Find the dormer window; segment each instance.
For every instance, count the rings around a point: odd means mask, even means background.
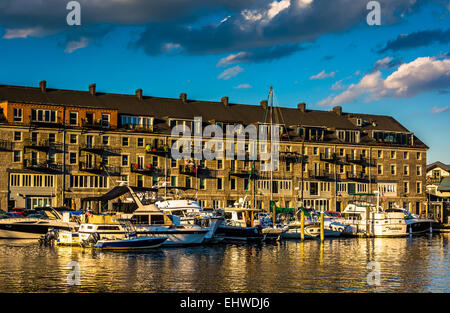
[[[356,123],[357,126],[362,126],[362,120],[359,118],[357,118]]]
[[[124,127],[128,129],[136,129],[149,130],[149,131],[153,130],[153,124],[154,118],[152,117],[132,116],[126,115],[122,115],[121,118],[121,123],[122,127]],[[109,121],[105,120],[105,122],[109,123]]]
[[[338,131],[336,131],[338,139],[344,142],[354,143],[358,143],[360,138],[360,132],[358,131],[336,130]]]

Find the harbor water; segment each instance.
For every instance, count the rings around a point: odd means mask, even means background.
[[[72,247],[40,247],[36,240],[0,240],[0,292],[150,292],[307,292],[450,292],[450,263],[448,247],[449,234],[434,234],[415,237],[397,238],[342,238],[326,240],[322,245],[317,240],[297,241],[286,241],[270,244],[224,244],[177,248],[161,248],[140,253],[114,252],[104,252]],[[374,271],[369,262],[378,262],[379,283],[369,283],[368,278]]]

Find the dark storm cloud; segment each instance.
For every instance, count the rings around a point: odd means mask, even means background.
[[[296,0],[281,0],[278,4],[290,2],[288,6],[273,15],[275,2],[265,3],[256,8],[243,10],[238,14],[231,15],[227,20],[220,23],[211,23],[197,27],[191,27],[186,24],[169,24],[153,23],[148,25],[135,44],[149,54],[158,54],[164,51],[163,47],[168,43],[175,43],[183,47],[184,51],[191,54],[220,53],[275,46],[282,44],[292,44],[304,42],[313,42],[322,34],[340,32],[365,21],[368,13],[366,1],[342,0],[329,1],[325,0],[306,1]],[[411,12],[418,4],[407,0],[381,0],[381,6],[383,10],[383,24],[396,23],[398,14]]]
[[[437,29],[435,30],[429,30],[414,32],[409,34],[405,34],[399,35],[396,39],[388,41],[383,49],[379,50],[378,53],[383,53],[390,50],[395,51],[408,49],[415,48],[422,46],[426,46],[436,42],[442,44],[446,44],[450,42],[450,29],[444,30]]]

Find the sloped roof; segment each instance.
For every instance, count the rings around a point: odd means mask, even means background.
[[[43,93],[39,87],[31,87],[0,85],[0,101],[37,104],[75,106],[93,108],[115,109],[120,114],[124,114],[144,116],[150,116],[163,120],[168,117],[183,119],[192,119],[197,116],[201,116],[204,123],[212,120],[225,122],[230,121],[246,125],[255,123],[262,122],[265,111],[264,107],[260,105],[254,105],[230,103],[226,106],[221,102],[193,100],[188,99],[185,103],[181,99],[144,96],[140,99],[135,95],[98,92],[93,95],[88,91],[67,90],[47,88]],[[333,111],[313,110],[302,111],[296,108],[282,107],[275,107],[273,111],[273,122],[291,126],[298,125],[324,127],[332,129],[361,130],[367,131],[378,130],[398,132],[407,132],[409,131],[391,116],[348,113],[337,114]],[[414,137],[414,145],[427,147],[418,138]],[[362,126],[356,126],[356,118],[360,118],[363,122]],[[265,122],[269,122],[269,115],[267,111]],[[166,129],[162,124],[161,129]]]
[[[443,178],[437,190],[441,192],[450,192],[450,177],[445,177],[447,178]]]
[[[450,172],[450,165],[445,164],[439,161],[437,161],[428,165],[427,166],[427,171],[431,170],[437,167],[439,167],[445,170]]]

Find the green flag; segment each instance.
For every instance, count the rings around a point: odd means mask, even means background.
[[[302,206],[301,205],[300,210],[303,211],[305,216],[310,216],[310,213]]]

